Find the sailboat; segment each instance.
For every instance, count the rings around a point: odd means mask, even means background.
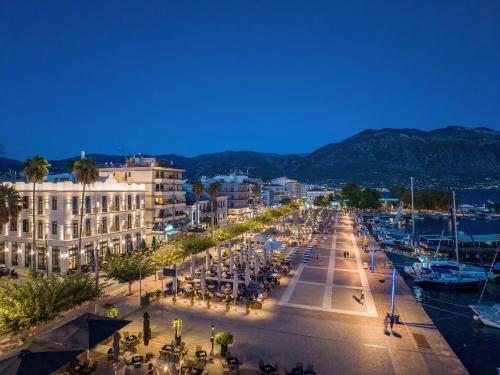
[[[453,218],[455,241],[455,248],[456,260],[444,267],[443,261],[441,261],[441,267],[436,266],[427,268],[422,268],[422,274],[415,277],[414,284],[423,287],[428,287],[454,289],[475,288],[482,286],[488,279],[487,273],[481,270],[477,276],[474,272],[466,272],[465,265],[459,263],[457,230],[456,207],[455,193],[453,190]],[[451,272],[450,268],[451,264],[456,268]]]
[[[477,304],[468,306],[473,310],[475,314],[474,318],[481,321],[484,325],[500,329],[500,303],[492,304],[493,305],[485,304],[481,304],[482,297],[486,288],[487,282],[484,285],[484,286]],[[492,272],[499,250],[497,249],[496,253],[490,268],[490,273]]]

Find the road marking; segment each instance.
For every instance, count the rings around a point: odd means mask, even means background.
[[[332,296],[333,286],[332,288],[334,274],[335,260],[335,249],[337,235],[336,234],[332,236],[331,250],[328,268],[327,275],[326,286],[324,292],[323,304],[323,308],[331,309],[332,305]]]
[[[361,256],[358,248],[355,241],[354,235],[351,232],[351,238],[353,251],[354,251],[357,264],[361,281],[365,295],[366,306],[368,310],[373,316],[378,317],[378,314],[375,305],[374,301],[368,281],[362,265]]]

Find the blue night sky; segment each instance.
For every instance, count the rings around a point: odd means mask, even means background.
[[[187,156],[226,150],[251,150],[282,153],[309,152],[327,143],[341,140],[367,128],[404,127],[431,129],[449,125],[484,126],[500,130],[500,1],[347,1],[343,2],[287,1],[63,1],[1,1],[0,6],[0,115],[3,156],[23,159],[36,153],[49,158],[60,158],[76,155],[81,151],[117,154],[141,153],[174,153]]]

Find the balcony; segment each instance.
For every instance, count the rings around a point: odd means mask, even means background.
[[[110,207],[110,212],[119,212],[120,210],[120,206],[119,206],[112,204]]]
[[[108,232],[107,228],[103,227],[99,227],[98,232],[98,234],[107,234]]]

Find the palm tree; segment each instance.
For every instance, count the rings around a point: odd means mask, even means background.
[[[253,200],[253,210],[255,211],[256,202],[260,199],[261,189],[259,185],[257,184],[253,184],[251,190],[252,188]],[[255,213],[254,211],[254,215],[255,217]]]
[[[81,271],[81,253],[82,241],[83,219],[85,199],[85,194],[86,186],[94,183],[98,181],[99,175],[98,170],[94,161],[89,158],[84,157],[80,159],[73,162],[71,168],[75,175],[76,182],[82,184],[82,197],[80,215],[79,230],[78,253],[76,260],[76,264],[78,271]],[[97,269],[97,262],[96,260],[96,271]]]
[[[19,194],[13,186],[9,186],[0,184],[0,228],[5,224],[9,222],[11,218],[17,218],[20,210],[20,203],[21,199]]]
[[[218,181],[214,181],[216,182],[211,183],[207,191],[210,197],[212,207],[211,212],[212,221],[211,224],[213,228],[215,225],[215,218],[217,214],[217,199],[219,192],[221,188],[221,183]]]
[[[199,204],[200,198],[204,190],[204,186],[202,182],[199,180],[198,180],[194,182],[192,187],[193,193],[195,195],[196,201],[197,219],[197,223],[198,225],[200,221],[199,214],[200,216]]]
[[[32,261],[33,271],[37,272],[36,271],[36,211],[36,183],[42,183],[48,174],[50,165],[47,160],[40,156],[34,156],[34,157],[25,161],[24,166],[24,174],[29,182],[33,184],[32,197],[33,204],[32,205],[33,220],[32,223]]]

